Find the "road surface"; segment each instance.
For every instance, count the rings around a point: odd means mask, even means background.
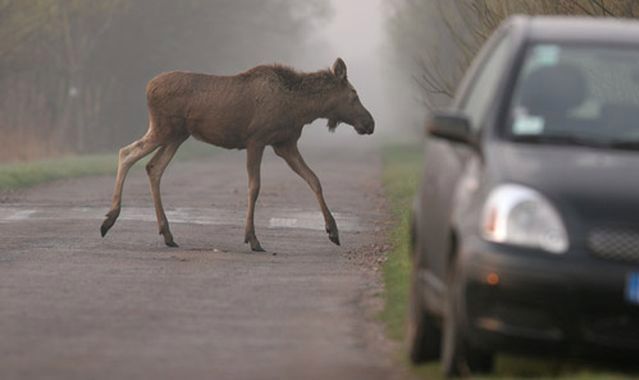
[[[59,379],[295,379],[384,379],[397,377],[392,349],[375,317],[380,305],[380,280],[370,263],[379,255],[380,223],[385,222],[379,177],[380,163],[376,150],[315,149],[306,158],[322,181],[328,204],[333,210],[340,229],[342,248],[329,243],[315,199],[305,183],[268,149],[262,168],[262,189],[256,212],[256,232],[267,253],[252,253],[243,242],[243,221],[247,196],[244,152],[226,151],[194,161],[172,163],[162,182],[163,201],[179,249],[165,247],[156,227],[146,175],[140,168],[131,172],[126,183],[122,215],[104,240],[99,235],[99,225],[109,205],[114,176],[63,180],[0,195],[0,379],[44,378]]]

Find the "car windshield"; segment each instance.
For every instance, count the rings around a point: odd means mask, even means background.
[[[639,48],[621,47],[550,44],[535,44],[528,48],[516,85],[509,113],[508,124],[509,134],[512,139],[525,142],[592,145],[626,149],[639,149]]]

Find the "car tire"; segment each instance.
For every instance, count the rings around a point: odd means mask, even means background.
[[[469,376],[474,373],[477,374],[486,374],[492,372],[494,368],[494,354],[490,352],[480,350],[472,346],[467,339],[466,325],[464,324],[463,297],[463,286],[461,283],[458,268],[456,264],[452,269],[448,281],[448,286],[449,292],[446,301],[446,307],[443,325],[442,340],[441,363],[443,374],[447,377],[460,377]]]
[[[441,330],[438,325],[437,320],[426,310],[421,292],[422,291],[417,280],[416,269],[413,269],[413,274],[411,278],[411,284],[409,310],[407,323],[406,342],[410,361],[414,364],[418,364],[439,359],[441,350],[440,346],[441,342]]]

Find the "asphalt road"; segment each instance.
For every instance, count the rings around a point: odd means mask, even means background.
[[[114,179],[110,176],[57,181],[0,196],[0,379],[179,379],[384,379],[398,376],[390,346],[375,315],[380,308],[380,279],[370,262],[376,260],[370,244],[380,241],[380,224],[385,221],[380,188],[380,160],[375,150],[312,149],[306,160],[322,180],[328,205],[333,209],[340,231],[342,248],[329,243],[315,198],[305,183],[268,149],[262,168],[262,189],[256,212],[256,232],[267,253],[252,253],[243,242],[243,221],[246,203],[246,178],[243,152],[224,152],[194,161],[172,163],[162,181],[163,199],[179,249],[165,247],[156,227],[146,174],[140,169],[131,172],[125,185],[123,214],[104,240],[99,236],[99,226],[108,206]]]

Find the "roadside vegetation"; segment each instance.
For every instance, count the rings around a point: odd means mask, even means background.
[[[0,191],[10,190],[32,186],[41,183],[54,180],[92,175],[113,174],[117,171],[117,153],[110,154],[78,155],[71,155],[52,159],[6,164],[0,164]],[[186,160],[213,154],[217,151],[215,147],[190,140],[182,146],[176,155],[175,160]],[[152,156],[152,153],[135,165],[134,169],[142,167]]]
[[[386,322],[388,333],[393,339],[402,340],[404,332],[404,323],[408,305],[408,298],[410,263],[408,252],[409,248],[409,216],[412,199],[417,188],[420,173],[419,168],[421,164],[421,151],[419,146],[397,146],[386,147],[383,152],[383,181],[393,218],[397,224],[391,232],[391,241],[393,248],[386,261],[383,272],[385,289],[385,307],[382,314],[382,319]]]
[[[25,187],[48,181],[65,178],[111,173],[115,171],[117,163],[117,155],[111,154],[106,154],[102,155],[68,156],[61,158],[20,163],[16,163],[0,165],[0,190],[8,190]]]
[[[394,145],[386,147],[383,151],[383,179],[385,191],[396,227],[391,231],[390,237],[393,248],[389,254],[383,269],[383,275],[385,291],[384,295],[385,305],[381,317],[386,326],[387,333],[392,339],[402,342],[404,338],[405,321],[408,308],[408,298],[411,263],[409,257],[409,217],[412,200],[419,183],[422,161],[422,147],[418,145]],[[580,362],[570,361],[564,359],[550,360],[523,358],[501,355],[497,357],[496,373],[487,379],[538,378],[557,378],[565,380],[607,380],[639,378],[638,372],[625,375],[609,372],[605,369],[594,367]],[[442,378],[438,363],[433,363],[413,368],[417,377],[431,380]],[[405,352],[399,352],[402,361],[409,365]]]
[[[502,21],[512,15],[522,14],[531,15],[566,15],[599,17],[639,18],[639,5],[636,0],[617,0],[613,1],[593,0],[478,0],[452,1],[427,0],[423,1],[407,0],[395,0],[388,3],[389,10],[388,27],[389,37],[396,52],[397,61],[408,77],[413,80],[416,90],[415,95],[426,108],[448,106],[460,80],[477,52],[486,40]]]

